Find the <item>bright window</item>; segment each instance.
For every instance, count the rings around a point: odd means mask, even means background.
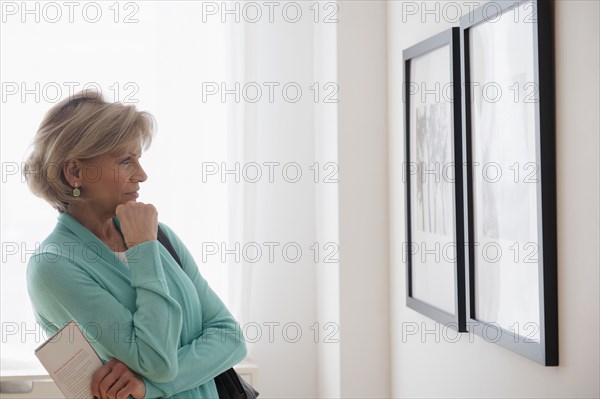
[[[3,10],[0,37],[0,79],[2,83],[2,100],[0,114],[2,175],[1,216],[2,253],[1,286],[2,359],[33,359],[33,350],[46,338],[36,325],[26,289],[25,270],[31,251],[51,232],[56,222],[57,211],[42,200],[32,195],[21,176],[22,163],[27,155],[27,148],[45,112],[54,104],[71,93],[87,87],[99,87],[107,100],[136,103],[138,109],[150,111],[158,122],[158,134],[151,148],[140,160],[150,178],[141,187],[139,201],[155,204],[159,212],[159,220],[168,224],[181,237],[193,254],[205,278],[227,304],[229,300],[227,266],[219,262],[202,263],[204,246],[227,241],[229,225],[228,186],[214,178],[203,182],[202,165],[220,165],[230,154],[228,134],[231,130],[227,105],[217,101],[202,101],[202,82],[226,82],[230,70],[228,58],[231,41],[230,28],[216,19],[200,24],[202,2],[148,2],[10,2],[12,8]]]

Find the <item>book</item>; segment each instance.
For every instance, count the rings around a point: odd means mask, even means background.
[[[93,399],[91,384],[94,373],[104,364],[76,322],[73,319],[35,350],[35,354],[63,394],[68,399]]]

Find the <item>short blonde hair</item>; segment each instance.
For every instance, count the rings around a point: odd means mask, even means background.
[[[138,111],[134,105],[125,105],[121,103],[110,103],[105,101],[100,93],[94,90],[84,90],[54,105],[45,115],[31,145],[33,149],[24,164],[23,173],[30,190],[36,195],[44,199],[60,212],[69,213],[69,205],[82,198],[72,196],[73,188],[64,177],[63,168],[66,161],[71,159],[90,160],[102,155],[124,153],[137,143],[141,143],[143,151],[150,147],[157,125],[151,113]]]

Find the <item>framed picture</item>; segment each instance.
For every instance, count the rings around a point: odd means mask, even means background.
[[[407,268],[407,306],[457,331],[465,332],[464,257],[463,193],[462,184],[460,81],[460,49],[459,28],[452,28],[403,51],[404,65],[405,139],[405,160],[403,178],[406,190],[406,241],[403,251]]]
[[[461,63],[463,83],[463,139],[465,162],[464,173],[465,223],[467,278],[467,329],[491,341],[547,366],[558,365],[558,342],[556,260],[556,199],[552,21],[552,2],[544,0],[490,1],[460,19]]]

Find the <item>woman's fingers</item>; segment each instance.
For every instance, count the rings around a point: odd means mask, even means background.
[[[126,387],[129,381],[124,375],[120,374],[114,369],[104,381],[108,380],[105,390],[101,385],[100,392],[106,392],[103,398],[111,399],[119,397],[118,394],[121,391]],[[109,379],[107,378],[111,376],[115,379],[111,384]],[[129,395],[129,393],[126,394]],[[127,396],[124,397],[127,398]]]
[[[110,373],[117,359],[111,358],[108,362],[98,369],[94,374],[92,378],[92,392],[93,396],[98,398],[102,398],[101,392],[100,385],[104,380]]]
[[[116,394],[116,399],[127,399],[130,395],[137,399],[142,399],[145,395],[145,387],[141,395],[135,391],[139,391],[139,386],[138,388],[139,383],[135,380],[131,380]]]
[[[116,215],[119,219],[122,232],[128,248],[143,242],[156,240],[158,227],[158,213],[155,207],[151,204],[147,204],[140,202],[129,201],[123,204],[118,205],[116,209]]]
[[[142,378],[137,375],[135,375],[136,378],[131,381],[131,390],[129,393],[133,398],[138,399],[142,399],[145,397],[146,393],[146,388],[145,383]]]
[[[113,358],[112,358],[95,373],[92,380],[92,393],[96,398],[105,399],[118,399],[122,398],[126,399],[131,395],[135,398],[142,399],[145,395],[145,385],[142,379],[134,373],[123,363]]]

